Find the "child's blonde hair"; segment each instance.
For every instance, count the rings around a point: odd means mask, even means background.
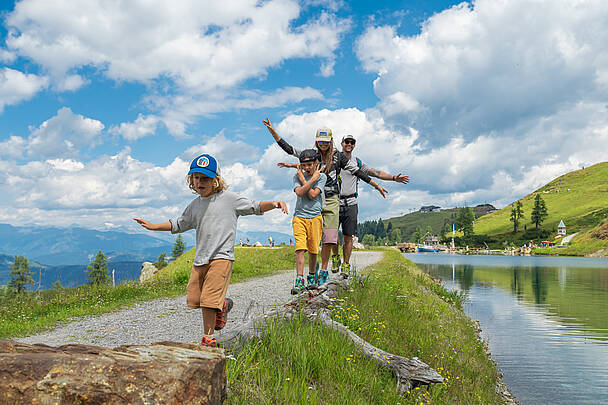
[[[217,175],[213,180],[213,189],[212,187],[213,194],[226,190],[228,186],[224,180],[220,175]],[[186,176],[186,181],[190,189],[196,193],[196,191],[193,186],[193,177],[194,173],[193,173]]]

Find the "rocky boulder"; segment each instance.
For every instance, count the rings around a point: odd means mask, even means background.
[[[112,349],[94,346],[78,345],[68,345],[57,347],[42,345],[29,345],[7,340],[0,340],[0,404],[212,404],[221,404],[226,397],[226,369],[224,351],[220,349],[202,348],[192,344],[169,342],[161,342],[146,346],[123,346]]]
[[[143,261],[142,266],[140,273],[139,282],[142,283],[149,280],[153,278],[154,276],[158,271],[158,269],[150,262],[144,262]]]

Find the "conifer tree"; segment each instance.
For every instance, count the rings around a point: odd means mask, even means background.
[[[166,253],[161,253],[158,258],[156,263],[152,264],[159,270],[167,266],[167,263],[165,257],[166,257]]]
[[[533,209],[531,213],[531,220],[535,225],[537,231],[548,215],[548,211],[545,203],[540,194],[536,194]]]
[[[186,246],[181,234],[179,234],[176,239],[171,255],[174,261],[176,259],[184,253]]]
[[[87,268],[86,272],[88,275],[87,282],[91,285],[105,285],[110,283],[111,279],[109,275],[108,276],[107,260],[106,256],[99,250],[94,260]]]
[[[457,218],[456,219],[455,225],[457,229],[462,231],[465,238],[468,238],[474,234],[473,222],[475,218],[473,211],[470,207],[463,207],[459,209]]]
[[[525,218],[524,217],[524,211],[522,207],[524,205],[520,202],[522,201],[517,201],[516,203],[512,204],[512,208],[510,217],[510,221],[514,223],[514,228],[513,233],[517,233],[521,219]]]
[[[376,236],[376,240],[377,240],[386,236],[386,232],[385,229],[384,224],[381,219],[382,218],[379,218],[377,224],[375,236]]]
[[[19,294],[24,290],[26,286],[34,282],[31,275],[29,262],[26,257],[17,255],[14,261],[10,266],[10,272],[11,280],[8,285],[11,290],[15,291]]]

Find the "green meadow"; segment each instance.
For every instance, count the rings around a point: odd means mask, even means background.
[[[16,296],[5,292],[0,295],[0,338],[30,335],[52,327],[58,326],[75,317],[100,314],[118,310],[122,307],[136,303],[169,296],[184,294],[189,277],[194,253],[194,249],[185,253],[159,272],[156,279],[142,284],[136,281],[120,284],[115,287],[109,286],[81,286],[69,289],[55,289],[41,291],[39,296],[33,292],[25,292]],[[235,282],[271,274],[279,270],[294,268],[295,256],[292,247],[284,247],[275,249],[235,248],[235,260],[231,281]]]
[[[361,355],[356,346],[340,334],[318,323],[299,318],[289,322],[275,319],[269,321],[269,333],[263,339],[250,343],[233,358],[228,360],[227,370],[229,387],[228,404],[258,403],[271,404],[497,404],[502,402],[495,390],[498,374],[493,362],[487,358],[482,342],[477,339],[475,324],[462,312],[462,296],[447,291],[394,250],[387,249],[383,260],[367,269],[367,277],[356,283],[332,305],[332,318],[347,326],[369,342],[386,351],[408,357],[417,357],[434,368],[446,379],[445,383],[416,388],[404,396],[397,394],[395,380],[390,372]]]
[[[367,269],[367,276],[352,284],[352,289],[337,299],[332,307],[332,317],[378,347],[398,355],[419,358],[437,370],[445,379],[445,383],[412,389],[406,396],[397,394],[395,379],[389,371],[362,356],[356,347],[342,335],[315,322],[298,317],[289,323],[278,319],[270,319],[269,332],[263,339],[251,342],[240,352],[231,354],[227,359],[228,387],[227,403],[293,404],[298,403],[321,404],[329,403],[344,404],[493,404],[502,402],[495,392],[498,373],[493,363],[486,355],[483,344],[477,339],[475,324],[462,312],[462,297],[457,293],[449,292],[400,255],[396,250],[386,249],[384,259]],[[142,284],[131,282],[112,287],[106,286],[42,291],[40,296],[30,292],[16,296],[4,295],[0,297],[0,337],[5,338],[27,335],[64,324],[73,317],[98,314],[116,310],[133,303],[184,293],[194,252],[189,251],[161,271],[155,280]],[[276,249],[237,248],[232,282],[274,273],[278,270],[293,268],[294,255],[292,246]]]
[[[608,162],[603,162],[587,168],[571,172],[557,178],[530,194],[521,199],[525,217],[520,226],[522,234],[525,225],[529,229],[536,227],[529,218],[533,208],[535,194],[539,193],[545,202],[548,210],[548,216],[542,225],[543,229],[551,230],[555,235],[560,220],[564,221],[568,234],[588,230],[596,226],[608,218]],[[513,232],[513,224],[510,220],[511,205],[484,216],[475,221],[474,228],[476,234],[485,234],[496,238]]]

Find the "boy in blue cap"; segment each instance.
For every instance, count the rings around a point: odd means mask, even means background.
[[[225,298],[230,279],[234,257],[234,250],[237,220],[240,215],[260,215],[264,212],[277,208],[287,213],[285,201],[253,201],[226,190],[227,186],[220,174],[217,160],[208,154],[203,154],[193,159],[186,179],[189,186],[199,196],[188,205],[180,217],[156,225],[139,218],[133,218],[147,230],[168,231],[179,233],[196,228],[196,250],[189,282],[187,288],[187,305],[191,308],[201,308],[203,320],[203,337],[200,345],[214,347],[218,344],[213,336],[214,330],[220,330],[225,326],[228,313],[232,306],[232,300]]]

